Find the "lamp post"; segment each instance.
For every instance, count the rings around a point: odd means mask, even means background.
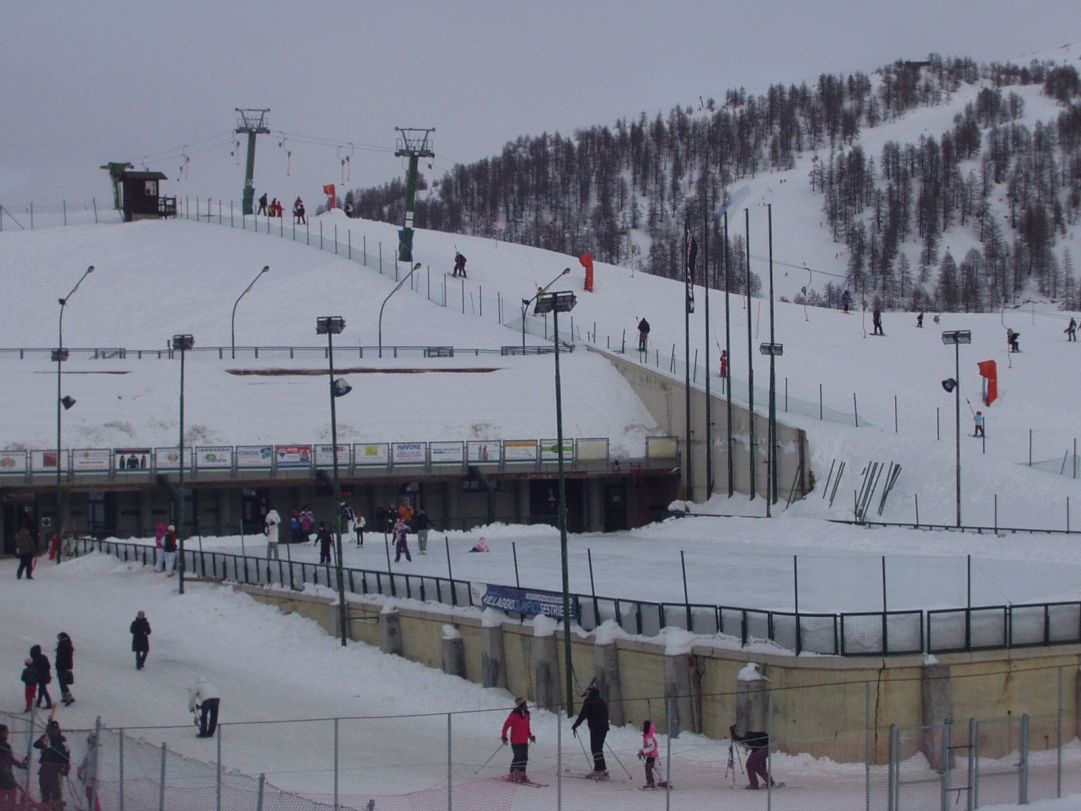
[[[942,382],[943,387],[948,393],[952,390],[955,395],[955,476],[956,508],[956,527],[961,528],[961,468],[960,445],[960,404],[959,361],[959,345],[971,343],[971,330],[952,330],[942,332],[942,342],[946,345],[955,345],[955,377]]]
[[[522,299],[522,312],[521,335],[522,350],[524,355],[526,345],[526,337],[525,320],[529,305],[540,296],[546,293],[549,287],[557,281],[563,276],[571,273],[571,268],[567,267],[548,283],[542,287],[539,287],[536,293],[528,299]]]
[[[60,564],[63,544],[62,531],[63,510],[61,446],[62,438],[62,412],[74,406],[75,400],[62,395],[62,363],[68,359],[69,352],[63,348],[63,319],[65,306],[84,280],[95,269],[92,264],[84,272],[67,296],[58,299],[60,306],[58,325],[58,347],[52,354],[52,359],[57,365],[56,440],[56,524],[55,531],[58,536],[56,562]]]
[[[231,358],[235,360],[235,318],[237,307],[240,301],[252,288],[262,275],[270,270],[269,265],[265,265],[259,272],[249,285],[243,291],[237,298],[232,309],[231,324]]]
[[[384,308],[389,300],[402,286],[412,275],[416,271],[422,266],[420,262],[414,264],[406,275],[398,283],[386,297],[381,304],[378,321],[378,349],[379,357],[382,358],[382,320]],[[341,325],[344,327],[344,320]]]
[[[573,692],[571,658],[569,579],[566,499],[565,486],[564,453],[562,421],[558,318],[559,312],[569,312],[576,304],[575,293],[568,291],[548,293],[540,291],[536,297],[534,315],[543,315],[551,311],[553,317],[553,326],[555,334],[555,388],[557,431],[558,483],[558,519],[560,538],[564,634],[565,703],[568,716],[573,714]]]
[[[767,460],[769,471],[767,483],[766,516],[771,517],[771,505],[777,502],[776,449],[777,445],[776,428],[776,391],[774,367],[774,358],[783,355],[783,344],[771,342],[760,343],[760,353],[770,357],[770,382],[768,412],[768,439]]]
[[[184,592],[185,559],[184,548],[184,530],[183,526],[185,506],[184,499],[184,398],[185,363],[186,351],[192,349],[194,345],[194,340],[192,334],[177,334],[172,337],[171,346],[173,350],[180,352],[180,386],[179,409],[178,464],[178,504],[175,521],[179,550],[178,581],[178,590],[181,596]]]
[[[326,334],[328,342],[329,381],[332,442],[332,486],[336,519],[336,573],[339,602],[339,624],[342,647],[346,646],[348,632],[342,561],[342,553],[340,491],[338,472],[337,438],[336,429],[336,398],[346,394],[352,389],[345,380],[334,380],[333,353],[333,335],[341,333],[345,326],[344,318],[337,316],[331,317],[317,317],[316,334]],[[420,267],[419,262],[412,270]]]

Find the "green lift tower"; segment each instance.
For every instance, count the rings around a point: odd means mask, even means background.
[[[434,128],[396,128],[399,136],[396,140],[396,156],[409,158],[407,178],[406,205],[404,226],[399,232],[398,260],[412,262],[413,224],[419,159],[423,157],[434,157],[430,135],[435,132]]]
[[[133,168],[133,164],[126,162],[109,162],[99,168],[109,172],[113,187],[114,197],[114,209],[118,210],[121,208],[120,191],[120,176],[128,169]]]
[[[256,134],[266,134],[270,132],[267,119],[270,109],[247,109],[235,108],[240,117],[235,132],[239,134],[244,133],[248,135],[245,181],[242,202],[242,215],[248,215],[253,214],[254,192],[254,185],[253,181],[254,171]]]

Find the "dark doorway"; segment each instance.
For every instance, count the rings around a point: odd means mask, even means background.
[[[558,479],[530,481],[530,507],[528,521],[533,524],[546,523],[558,527]],[[567,478],[565,482],[565,491],[567,507],[567,524],[568,532],[582,532],[585,526],[583,509],[584,499],[584,480]]]
[[[615,482],[608,482],[604,484],[603,528],[604,532],[622,531],[628,529],[626,496],[625,491],[625,481],[621,479]]]
[[[257,534],[262,533],[265,523],[265,515],[269,507],[269,501],[268,490],[264,488],[258,489],[243,489],[241,509],[242,534]],[[284,510],[278,509],[280,515]]]

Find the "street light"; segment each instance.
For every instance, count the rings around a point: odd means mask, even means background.
[[[378,321],[378,349],[379,357],[382,358],[382,320],[384,308],[389,300],[402,286],[412,275],[416,271],[422,267],[420,262],[414,264],[405,277],[403,277],[382,302],[380,309]],[[341,325],[344,327],[344,320]]]
[[[194,345],[194,340],[192,334],[177,334],[172,337],[171,344],[172,350],[180,352],[180,388],[179,407],[178,468],[179,472],[178,487],[178,504],[175,523],[179,549],[179,559],[178,574],[179,594],[184,594],[184,576],[185,568],[183,523],[185,506],[184,501],[184,387],[185,371],[185,359],[186,351],[192,349]]]
[[[248,293],[263,274],[270,270],[269,265],[265,265],[259,272],[249,285],[243,291],[238,297],[235,302],[232,310],[231,323],[231,358],[235,360],[235,318],[237,306],[244,295]]]
[[[521,326],[522,348],[524,354],[526,346],[526,337],[525,320],[529,305],[540,296],[546,293],[549,287],[557,281],[563,276],[571,273],[571,268],[567,267],[547,284],[538,288],[537,292],[530,299],[522,299],[522,322]]]
[[[960,386],[959,363],[959,345],[971,343],[971,330],[952,330],[942,332],[942,342],[946,345],[955,345],[955,376],[952,380],[948,379],[942,383],[944,389],[949,393],[952,389],[955,395],[955,449],[956,455],[955,474],[956,482],[955,486],[956,496],[956,527],[961,528],[961,468],[960,445]]]
[[[770,379],[768,413],[768,444],[767,455],[769,474],[767,482],[768,496],[766,500],[766,516],[771,517],[771,505],[777,501],[777,473],[776,468],[777,460],[776,456],[777,438],[776,415],[776,381],[774,367],[774,358],[783,355],[783,344],[772,342],[760,343],[760,353],[770,357]]]
[[[347,646],[347,617],[342,562],[342,546],[341,529],[342,513],[340,505],[340,489],[338,477],[338,464],[336,422],[336,398],[346,394],[352,389],[345,380],[334,380],[333,351],[332,335],[341,333],[345,327],[345,319],[339,316],[332,317],[318,317],[316,331],[318,335],[327,334],[328,345],[329,381],[332,439],[332,486],[334,502],[334,508],[337,518],[336,523],[336,572],[339,603],[339,623],[342,647]],[[419,262],[412,270],[420,267]]]
[[[63,411],[70,409],[75,403],[74,399],[62,396],[62,363],[68,359],[69,353],[63,347],[63,317],[66,304],[75,293],[83,281],[95,268],[91,264],[66,296],[58,299],[60,306],[58,325],[58,347],[52,354],[52,360],[57,363],[56,441],[56,524],[55,531],[58,538],[56,562],[60,564],[62,557],[63,538],[62,469],[61,459],[62,415]]]
[[[534,315],[552,313],[555,336],[555,387],[557,430],[558,484],[558,521],[560,532],[560,540],[562,579],[562,592],[564,627],[565,703],[568,716],[573,715],[573,687],[572,680],[568,548],[562,417],[559,346],[558,313],[571,311],[576,303],[575,293],[568,291],[550,293],[537,292]]]

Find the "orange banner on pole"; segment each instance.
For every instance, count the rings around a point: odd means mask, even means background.
[[[584,289],[589,292],[594,292],[594,276],[593,257],[592,253],[585,253],[579,257],[579,262],[586,270]]]
[[[990,406],[998,397],[997,384],[997,367],[995,359],[978,362],[978,367],[980,375],[985,379],[984,384],[983,401],[986,406]]]
[[[323,186],[323,192],[329,196],[329,208],[332,210],[337,208],[336,192],[336,188],[335,184],[327,184]]]

